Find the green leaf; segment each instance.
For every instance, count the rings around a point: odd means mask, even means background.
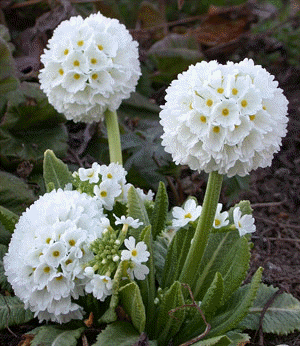
[[[168,197],[166,189],[164,183],[160,182],[159,185],[155,200],[154,209],[151,217],[152,233],[153,239],[156,240],[156,237],[162,232],[165,227],[166,220],[167,216],[169,202],[168,204]]]
[[[182,291],[182,284],[176,280],[169,289],[164,292],[160,300],[156,326],[156,338],[159,345],[164,346],[168,344],[171,339],[179,330],[183,322],[185,315],[185,310],[183,306],[185,303],[184,297]],[[177,309],[175,308],[180,308],[170,316],[169,312],[173,309]]]
[[[10,326],[25,323],[29,321],[33,318],[33,313],[29,310],[25,310],[23,302],[20,301],[18,297],[4,296],[0,295],[0,330]]]
[[[223,336],[219,336],[203,340],[193,343],[193,346],[226,346],[231,345],[231,340],[225,335],[221,335]]]
[[[0,171],[0,197],[1,205],[6,208],[17,214],[22,212],[30,205],[35,201],[35,197],[32,191],[24,181],[17,177],[11,174],[6,172]]]
[[[133,326],[141,333],[144,331],[146,320],[145,306],[144,306],[140,290],[138,286],[135,282],[132,282],[120,288],[119,293],[121,302],[125,310],[131,318]]]
[[[154,266],[155,266],[156,278],[160,286],[162,286],[163,274],[163,272],[165,264],[165,260],[167,255],[168,247],[168,241],[163,237],[158,237],[155,239],[157,240],[153,242],[153,246]]]
[[[33,332],[35,334],[34,338],[29,345],[34,346],[76,346],[78,340],[85,328],[83,327],[76,329],[71,330],[67,330],[57,327],[48,325],[50,326],[44,326],[36,328]]]
[[[280,335],[294,332],[296,330],[300,331],[300,302],[290,294],[286,293],[282,293],[276,297],[271,305],[265,313],[262,322],[263,331],[267,333],[275,333]],[[278,289],[264,284],[261,284],[258,290],[256,298],[248,314],[238,327],[257,330],[259,327],[260,316],[264,309],[265,305],[272,297]]]
[[[1,37],[0,38],[0,67],[1,65],[0,74],[0,93],[1,97],[8,93],[9,92],[15,90],[19,85],[19,81],[16,77],[14,63],[9,47],[5,40]]]
[[[12,233],[5,228],[0,221],[0,244],[6,245],[8,246],[11,240],[12,234]]]
[[[228,346],[233,346],[242,345],[251,339],[249,335],[245,333],[240,333],[237,331],[233,330],[226,333],[226,334],[232,341],[230,345]]]
[[[11,292],[12,292],[12,288],[10,284],[8,283],[6,275],[4,274],[5,270],[4,272],[3,258],[6,253],[7,253],[8,249],[8,247],[2,244],[0,244],[0,286],[2,290],[7,290]]]
[[[215,336],[222,335],[227,332],[233,329],[238,325],[240,321],[244,319],[253,303],[260,285],[263,270],[260,266],[254,275],[250,284],[242,287],[235,292],[225,305],[226,306],[221,307],[219,313],[217,311],[215,316],[211,322],[210,336]]]
[[[19,218],[19,216],[7,209],[2,206],[0,206],[0,221],[3,225],[8,231],[13,232],[15,228],[15,224],[18,222]]]
[[[64,189],[65,185],[71,182],[71,174],[66,164],[64,164],[61,160],[57,158],[52,150],[46,150],[44,154],[44,162],[43,166],[44,174],[44,181],[48,191],[50,183],[54,184],[55,189],[60,189],[58,188]]]
[[[131,346],[136,343],[139,339],[139,334],[130,323],[122,321],[118,321],[108,325],[102,332],[98,335],[97,340],[92,346]]]
[[[143,229],[150,224],[149,218],[143,202],[141,199],[133,186],[131,186],[128,191],[128,201],[127,205],[128,215],[129,216],[135,219],[139,219],[139,221],[144,223],[137,229],[133,229],[129,232],[138,240],[139,239],[139,235],[141,231],[141,229]]]
[[[192,239],[194,235],[194,230],[192,226],[188,229],[183,228],[178,230],[175,235],[168,249],[163,273],[162,284],[162,288],[166,287],[171,286],[174,281],[178,279],[180,274],[190,247]]]

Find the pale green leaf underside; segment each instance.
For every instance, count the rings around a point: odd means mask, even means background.
[[[39,327],[32,331],[35,336],[30,345],[33,346],[76,346],[78,338],[80,337],[84,329],[84,327],[72,330],[66,330],[52,326],[43,326]]]
[[[290,294],[284,293],[277,296],[271,306],[267,309],[262,322],[263,331],[267,333],[286,334],[294,332],[296,330],[300,331],[300,302]],[[259,320],[264,307],[268,301],[278,289],[264,284],[261,284],[258,291],[257,296],[246,318],[241,322],[240,326],[250,329],[256,330],[259,325]]]

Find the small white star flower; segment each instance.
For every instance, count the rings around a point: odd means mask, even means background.
[[[127,269],[127,272],[129,276],[133,281],[135,277],[138,280],[144,280],[149,273],[149,269],[146,265],[136,262],[131,262],[130,266],[131,267]]]
[[[115,223],[116,225],[121,224],[126,224],[131,227],[136,228],[137,228],[142,225],[143,225],[143,222],[140,222],[139,219],[134,219],[131,217],[127,217],[123,215],[122,214],[121,218],[118,217],[114,214],[113,214],[116,220]]]
[[[234,209],[233,214],[234,223],[236,228],[239,232],[240,236],[242,236],[248,233],[252,233],[256,231],[256,227],[254,223],[255,222],[254,218],[250,215],[246,214],[242,216],[242,213],[239,207],[238,207]]]
[[[92,167],[87,169],[81,168],[79,168],[78,173],[79,177],[81,181],[89,181],[89,183],[97,183],[99,180],[100,166],[98,163],[94,162],[92,165]]]
[[[150,255],[151,254],[147,251],[147,247],[146,244],[142,241],[135,244],[136,241],[134,237],[130,236],[129,239],[125,239],[124,243],[128,250],[123,250],[121,253],[121,261],[128,260],[130,260],[137,263],[147,262]]]
[[[217,229],[223,227],[227,226],[229,223],[228,217],[228,213],[227,211],[223,212],[221,212],[223,206],[222,203],[218,203],[216,211],[215,218],[213,223],[213,227]]]
[[[103,181],[105,180],[109,180],[115,182],[115,183],[124,184],[126,183],[126,179],[125,178],[127,174],[127,173],[123,167],[122,166],[122,165],[115,163],[111,163],[107,166],[105,165],[101,165],[100,168],[100,172]]]
[[[101,182],[99,186],[97,185],[94,186],[94,193],[101,202],[104,208],[108,210],[112,210],[116,198],[121,194],[122,190],[120,185],[116,183],[109,180],[105,180]]]
[[[112,288],[113,282],[110,277],[97,274],[94,274],[93,278],[91,279],[89,283],[86,284],[85,289],[87,293],[93,293],[93,296],[97,299],[101,301],[105,301],[106,297],[112,294]]]
[[[177,229],[183,227],[189,223],[190,221],[194,221],[200,216],[202,208],[201,206],[197,206],[195,201],[194,199],[190,199],[185,202],[185,203],[183,207],[174,207],[172,212],[173,218],[172,226]]]

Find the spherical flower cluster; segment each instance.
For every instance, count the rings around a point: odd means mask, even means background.
[[[89,248],[89,244],[101,235],[105,227],[101,220],[103,210],[98,200],[78,191],[64,191],[60,189],[45,194],[41,197],[24,212],[16,225],[8,251],[4,258],[5,273],[14,290],[15,294],[25,303],[25,307],[31,309],[40,320],[50,320],[62,323],[73,319],[82,318],[83,309],[71,299],[77,299],[84,294],[84,288],[89,280],[83,269],[83,265],[92,259],[93,255]]]
[[[60,112],[65,114],[66,118],[75,122],[82,121],[89,123],[101,120],[104,112],[108,109],[112,111],[117,110],[123,99],[127,99],[134,90],[141,72],[138,57],[138,43],[134,41],[125,26],[115,19],[106,18],[98,12],[85,19],[79,16],[70,19],[63,22],[54,30],[53,37],[49,40],[47,48],[41,58],[44,67],[40,72],[39,77],[42,89],[48,97],[50,103]]]
[[[188,164],[191,169],[202,170],[208,173],[213,171],[230,176],[236,175],[245,176],[254,168],[270,166],[274,154],[279,150],[282,138],[286,133],[286,128],[288,119],[286,115],[288,102],[273,76],[260,66],[254,64],[252,60],[246,59],[239,63],[228,62],[225,66],[214,61],[197,63],[181,74],[171,84],[167,90],[166,103],[162,108],[160,115],[164,131],[162,143],[166,151],[172,154],[174,161],[178,164]]]

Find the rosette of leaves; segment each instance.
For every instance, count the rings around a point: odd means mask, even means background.
[[[150,346],[166,346],[171,343],[176,346],[187,343],[198,346],[221,345],[236,345],[250,340],[250,336],[242,332],[246,327],[252,329],[258,328],[259,318],[266,303],[276,290],[271,286],[261,284],[262,268],[257,269],[250,283],[242,285],[249,269],[250,253],[250,235],[240,237],[237,230],[233,230],[233,209],[238,206],[243,214],[251,214],[250,202],[243,201],[229,210],[229,225],[211,232],[208,240],[204,247],[198,273],[190,287],[180,280],[180,273],[189,249],[196,225],[192,223],[188,227],[179,229],[169,245],[161,235],[168,223],[168,198],[164,184],[160,183],[154,202],[144,205],[134,187],[131,187],[128,193],[127,215],[140,220],[144,224],[130,233],[136,240],[145,242],[150,255],[148,263],[149,273],[146,279],[138,282],[123,279],[124,266],[121,262],[114,276],[113,293],[108,303],[101,306],[100,318],[93,323],[107,323],[105,329],[100,332],[93,346],[129,346],[147,339]],[[263,331],[281,334],[286,334],[300,329],[300,302],[286,293],[277,297],[266,311],[263,326]],[[87,327],[80,321],[76,321],[60,326],[55,325],[38,327],[30,333],[34,336],[31,345],[38,345],[41,339],[46,346],[58,340],[61,345],[76,345],[76,341]],[[50,150],[45,153],[44,172],[45,185],[52,188],[58,188],[71,181],[71,176],[66,165],[61,162]],[[18,217],[3,207],[0,211],[1,222],[11,231]],[[17,310],[21,318],[17,320],[9,320],[9,325],[26,321],[31,317]],[[129,318],[120,322],[116,309],[125,311]],[[0,320],[4,321],[4,304],[0,298]],[[14,302],[6,301],[14,317],[15,310]],[[5,280],[0,267],[0,285],[6,285]],[[3,321],[1,328],[6,327]]]

